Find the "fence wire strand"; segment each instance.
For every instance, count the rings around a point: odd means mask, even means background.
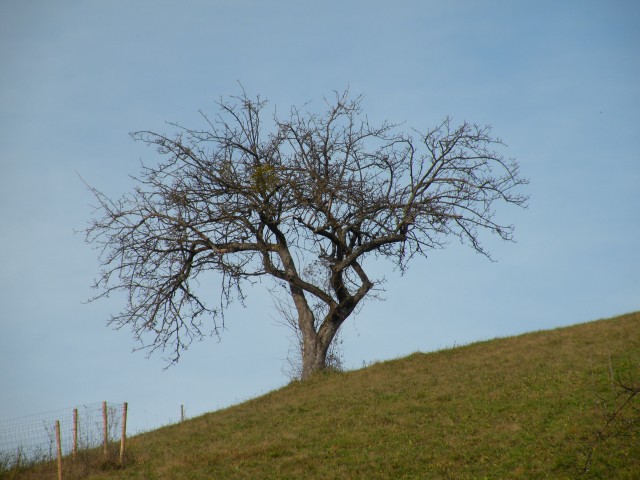
[[[103,402],[76,406],[75,407],[52,411],[0,421],[0,464],[6,468],[19,464],[53,460],[57,454],[55,427],[56,420],[60,422],[60,430],[62,454],[67,455],[72,454],[74,447],[74,436],[76,441],[77,451],[98,447],[104,444],[104,433]],[[122,421],[123,405],[107,401],[107,441],[111,442],[120,438]],[[74,410],[77,410],[77,437],[74,432]]]

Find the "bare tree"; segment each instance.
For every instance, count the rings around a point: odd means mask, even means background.
[[[191,342],[224,327],[224,311],[234,297],[243,300],[243,287],[261,277],[268,277],[283,286],[293,305],[302,342],[302,378],[326,366],[327,351],[341,325],[373,290],[379,280],[368,277],[364,262],[372,257],[389,260],[404,272],[410,260],[443,246],[453,235],[488,257],[478,238],[483,229],[511,241],[513,226],[498,224],[494,218],[496,201],[524,206],[527,198],[516,190],[528,181],[519,176],[518,165],[493,150],[504,144],[490,135],[490,128],[464,123],[455,127],[448,118],[432,130],[403,132],[393,123],[370,124],[361,109],[362,97],[350,98],[346,91],[325,102],[327,109],[321,116],[293,107],[284,119],[274,113],[265,125],[265,101],[259,97],[253,99],[244,94],[217,101],[219,111],[214,118],[203,115],[205,129],[194,130],[172,124],[178,134],[168,135],[145,131],[133,133],[133,138],[155,147],[164,160],[155,166],[143,166],[134,191],[114,201],[90,186],[98,202],[94,219],[86,229],[87,241],[99,247],[103,269],[96,283],[101,298],[115,291],[126,291],[127,306],[110,320],[115,327],[129,326],[146,349],[170,351],[169,361],[176,362]],[[201,295],[197,280],[209,271],[219,274],[221,299],[215,308]]]

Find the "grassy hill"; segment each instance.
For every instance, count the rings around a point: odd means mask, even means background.
[[[595,447],[590,471],[580,474],[596,432],[605,424],[607,416],[624,400],[611,377],[640,382],[640,312],[571,327],[482,342],[427,354],[417,353],[401,359],[380,363],[358,371],[322,374],[307,382],[296,382],[254,400],[130,439],[130,456],[124,470],[93,470],[86,479],[399,479],[640,478],[640,395],[623,410],[623,418],[605,430],[603,440]]]

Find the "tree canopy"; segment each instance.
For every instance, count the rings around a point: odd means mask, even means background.
[[[117,327],[128,326],[147,349],[168,351],[170,362],[176,362],[191,342],[224,327],[224,311],[232,298],[244,298],[245,287],[261,277],[268,277],[281,287],[276,299],[290,306],[301,338],[301,377],[325,367],[327,352],[340,327],[380,281],[368,275],[366,261],[372,257],[385,258],[404,271],[411,260],[443,246],[454,236],[479,253],[489,256],[479,239],[482,230],[512,241],[513,226],[496,220],[497,203],[525,206],[526,198],[518,188],[527,183],[514,160],[506,159],[498,151],[504,144],[491,135],[490,127],[466,123],[455,125],[448,117],[433,129],[404,131],[399,124],[384,122],[372,125],[362,111],[362,97],[351,98],[345,91],[325,101],[326,109],[321,115],[293,107],[285,117],[266,113],[267,102],[259,97],[251,98],[244,94],[217,101],[218,113],[212,117],[203,114],[203,129],[192,129],[173,124],[174,135],[145,131],[132,133],[134,139],[155,147],[162,161],[143,165],[134,190],[115,200],[90,187],[97,201],[96,211],[87,229],[87,241],[100,249],[101,274],[96,282],[100,298],[116,291],[126,291],[127,305],[110,320]],[[207,272],[214,272],[219,298],[208,285],[197,287]]]

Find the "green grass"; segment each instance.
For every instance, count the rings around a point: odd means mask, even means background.
[[[296,382],[255,400],[131,438],[126,468],[120,470],[103,466],[81,474],[82,479],[421,479],[640,478],[639,397],[623,412],[627,423],[612,424],[595,450],[590,471],[581,473],[592,439],[605,422],[607,414],[623,401],[611,379],[611,368],[621,377],[640,382],[640,312],[572,327],[483,342],[427,354],[417,353],[401,359],[380,363],[358,371],[321,374],[306,382]],[[28,472],[14,478],[30,478]]]

